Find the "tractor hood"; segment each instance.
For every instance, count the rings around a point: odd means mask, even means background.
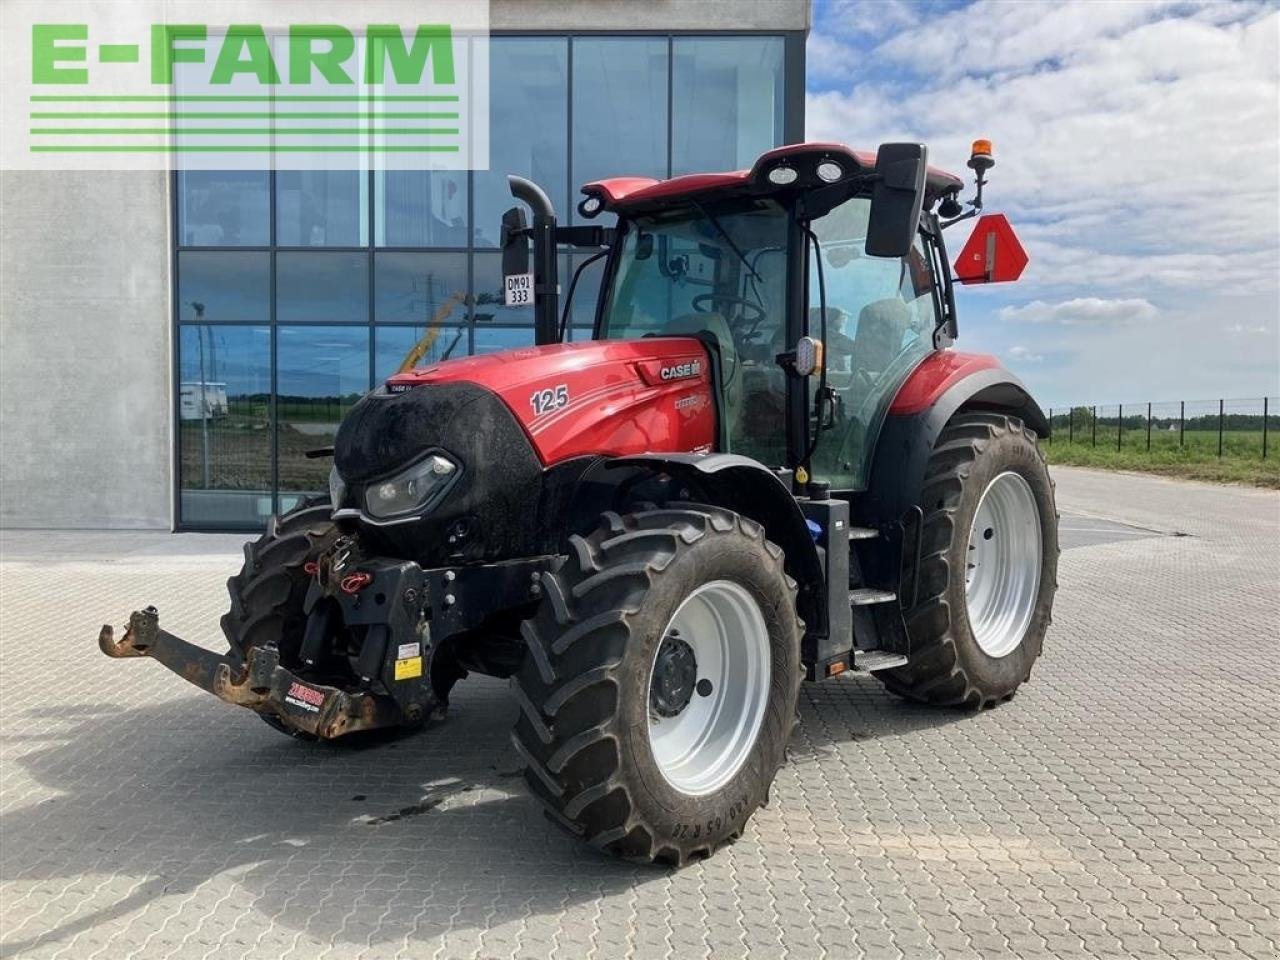
[[[398,394],[446,384],[473,384],[496,394],[522,427],[543,467],[574,457],[594,454],[619,456],[649,452],[711,451],[716,436],[710,360],[704,343],[693,337],[654,338],[629,341],[594,341],[533,347],[448,361],[393,376],[386,383],[387,393]]]

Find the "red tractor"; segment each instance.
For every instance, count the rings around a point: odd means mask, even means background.
[[[883,144],[875,156],[830,143],[792,145],[764,153],[750,170],[665,179],[621,178],[586,184],[578,210],[584,220],[612,214],[612,225],[559,226],[543,191],[513,176],[512,192],[534,211],[530,226],[518,207],[503,218],[508,299],[534,303],[537,346],[399,372],[356,404],[336,434],[329,492],[272,521],[229,583],[231,605],[221,624],[231,649],[219,656],[160,629],[154,607],[134,613],[122,639],[105,626],[99,644],[111,656],[150,656],[217,697],[253,709],[275,728],[302,738],[331,738],[380,727],[414,728],[443,713],[453,684],[471,671],[509,679],[521,712],[512,737],[532,789],[553,819],[597,847],[633,860],[681,863],[734,839],[767,796],[796,721],[799,682],[870,671],[896,695],[941,706],[988,707],[1012,696],[1039,657],[1054,598],[1058,542],[1053,487],[1036,439],[1049,429],[1042,411],[1017,379],[990,357],[952,352],[957,321],[942,229],[978,212],[991,147],[980,140],[971,159],[978,190],[965,213],[957,177],[928,167],[922,144]],[[570,304],[560,310],[556,251],[563,244],[597,248],[605,263],[591,341],[562,343]],[[956,270],[964,283],[1012,278],[1026,260],[1003,219],[983,217]]]

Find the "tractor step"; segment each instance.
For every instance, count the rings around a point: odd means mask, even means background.
[[[868,605],[891,602],[897,599],[896,592],[869,588],[857,588],[849,590],[849,601],[851,605],[856,606]]]
[[[849,540],[852,541],[874,539],[880,536],[880,531],[873,528],[851,526],[848,531]]]
[[[853,656],[853,667],[855,671],[868,673],[903,666],[908,662],[908,658],[903,654],[879,650],[855,650]]]

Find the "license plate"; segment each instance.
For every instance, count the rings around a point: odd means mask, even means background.
[[[505,276],[505,305],[510,306],[527,305],[533,303],[533,273],[525,273]]]

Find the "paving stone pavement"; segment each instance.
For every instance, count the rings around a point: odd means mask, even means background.
[[[962,957],[1275,957],[1280,941],[1276,652],[1280,614],[1280,494],[1065,469],[1056,471],[1065,542],[1054,624],[1032,682],[1012,702],[981,714],[922,708],[889,698],[874,679],[850,677],[803,688],[800,725],[771,799],[736,845],[679,872],[603,860],[550,825],[524,790],[506,733],[517,712],[504,684],[479,678],[460,685],[449,721],[416,737],[360,748],[301,744],[187,686],[154,663],[106,661],[93,644],[99,624],[154,601],[168,629],[215,646],[225,578],[237,566],[239,537],[5,532],[0,570],[0,956],[51,958],[273,958]]]

